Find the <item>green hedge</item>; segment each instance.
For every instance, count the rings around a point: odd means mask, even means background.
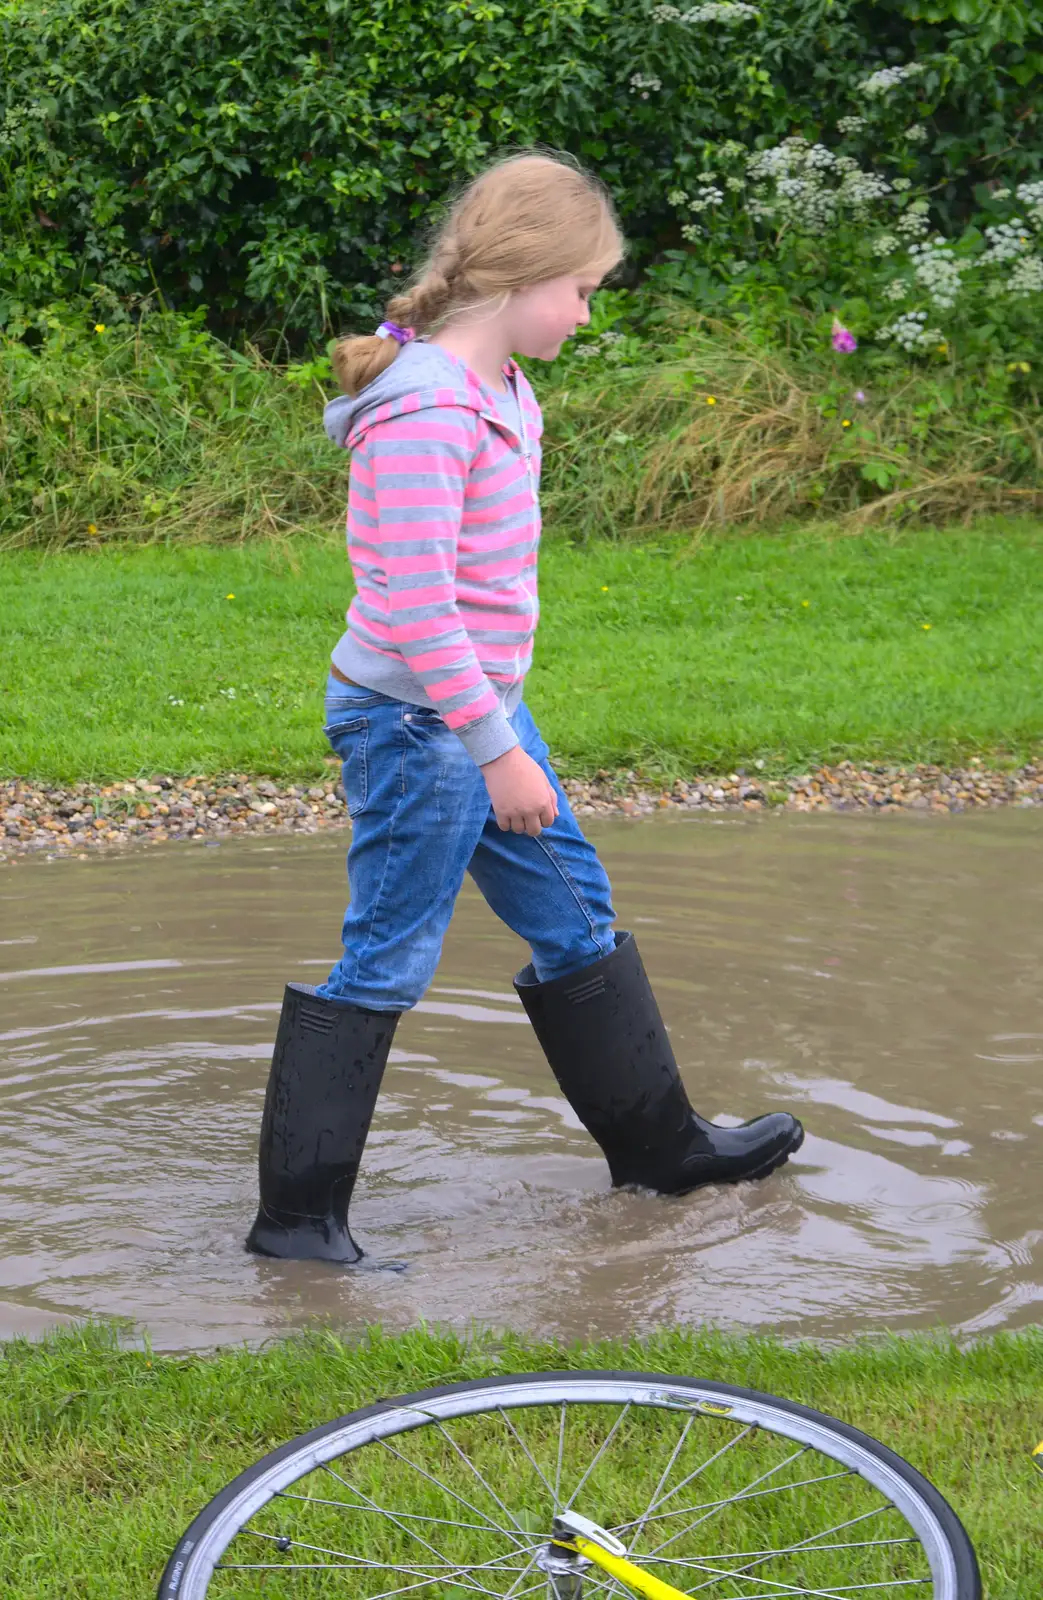
[[[926,122],[916,160],[944,221],[967,221],[983,181],[1031,178],[1043,165],[1036,84],[1043,64],[1041,8],[1030,0],[861,0],[762,0],[761,6],[696,5],[694,16],[638,0],[189,0],[0,0],[0,324],[18,333],[48,304],[91,294],[100,315],[109,299],[159,290],[174,309],[208,305],[213,325],[225,334],[281,328],[298,341],[371,320],[415,258],[427,219],[454,184],[500,150],[536,141],[573,151],[598,169],[617,197],[638,265],[681,239],[669,191],[699,174],[704,150],[729,137],[764,146],[794,132],[828,137],[840,108],[858,106],[859,86],[872,71],[916,59],[926,70],[898,94],[894,112]]]

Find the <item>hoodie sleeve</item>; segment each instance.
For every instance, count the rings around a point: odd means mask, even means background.
[[[457,406],[402,414],[371,426],[352,459],[349,504],[353,564],[362,611],[379,647],[398,651],[451,729],[455,731],[476,763],[483,766],[519,743],[497,695],[483,671],[455,602],[457,553],[466,484],[477,441],[476,416]]]

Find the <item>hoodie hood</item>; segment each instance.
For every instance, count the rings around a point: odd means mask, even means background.
[[[391,365],[354,397],[343,395],[329,402],[324,409],[324,429],[332,442],[343,448],[355,449],[371,426],[403,413],[436,407],[460,406],[481,413],[496,423],[517,444],[517,433],[501,414],[495,390],[483,382],[469,366],[438,345],[416,338],[403,346]],[[511,358],[503,368],[506,377],[520,375],[520,369]]]

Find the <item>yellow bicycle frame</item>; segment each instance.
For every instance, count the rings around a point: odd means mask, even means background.
[[[555,1536],[555,1545],[575,1551],[588,1559],[647,1600],[690,1600],[683,1592],[647,1572],[626,1558],[605,1550],[594,1541],[574,1532],[567,1537]]]

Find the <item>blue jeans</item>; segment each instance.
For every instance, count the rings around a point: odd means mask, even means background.
[[[371,690],[343,684],[330,675],[326,693],[326,735],[343,764],[343,783],[353,830],[348,859],[350,902],[343,925],[344,954],[317,993],[374,1010],[405,1010],[418,1003],[435,973],[445,933],[467,870],[494,912],[530,945],[537,980],[541,982],[581,969],[615,949],[610,883],[594,849],[581,832],[547,757],[549,751],[523,701],[509,720],[523,748],[541,767],[558,796],[558,818],[536,838],[499,829],[481,771],[435,710],[398,701]]]

